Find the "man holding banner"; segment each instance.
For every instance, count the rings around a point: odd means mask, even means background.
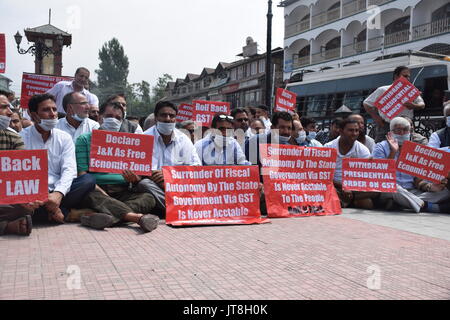
[[[95,177],[97,185],[95,189],[88,194],[83,201],[83,207],[91,209],[96,212],[92,214],[87,214],[81,217],[81,224],[95,229],[102,229],[112,227],[122,222],[133,222],[138,224],[144,232],[149,232],[153,230],[157,227],[159,219],[150,213],[155,205],[155,199],[149,194],[138,192],[135,187],[141,178],[132,171],[127,169],[121,170],[122,174],[108,173],[101,173],[109,170],[107,165],[101,172],[95,172],[91,171],[92,164],[92,154],[97,152],[108,157],[113,157],[116,153],[120,158],[122,149],[112,152],[112,147],[103,146],[98,146],[91,151],[91,144],[93,144],[93,133],[88,133],[79,137],[76,142],[76,154],[78,174],[81,178],[89,174]],[[118,132],[124,115],[124,108],[119,104],[106,102],[100,108],[100,118],[101,128],[107,131]],[[140,145],[140,140],[123,137],[115,143],[111,141],[109,143],[117,145],[121,141],[130,145],[135,144]],[[140,157],[141,153],[132,153],[134,157]],[[124,152],[125,156],[130,152]]]
[[[341,124],[341,135],[334,140],[325,144],[324,148],[334,148],[338,151],[337,156],[336,169],[334,179],[334,184],[343,208],[353,205],[353,207],[365,209],[373,209],[374,207],[373,200],[379,196],[379,194],[374,192],[355,192],[343,189],[342,178],[343,158],[356,158],[365,159],[370,158],[371,154],[367,147],[358,141],[357,141],[360,131],[359,126],[357,121],[349,119],[345,119]]]

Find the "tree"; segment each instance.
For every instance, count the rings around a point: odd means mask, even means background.
[[[172,76],[168,74],[163,74],[163,76],[159,77],[156,85],[152,87],[153,98],[152,101],[155,104],[165,96],[165,92],[167,85],[167,83],[173,80]]]
[[[119,93],[130,93],[130,88],[127,82],[127,78],[129,73],[129,62],[128,58],[125,54],[123,47],[115,37],[109,41],[105,43],[99,51],[99,58],[100,62],[99,69],[95,71],[98,77],[98,85],[96,94],[99,96],[100,101],[104,101],[108,95]]]

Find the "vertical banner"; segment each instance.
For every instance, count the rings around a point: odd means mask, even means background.
[[[333,215],[342,213],[340,202],[333,183],[333,177],[336,166],[337,150],[330,148],[301,147],[284,145],[262,144],[260,147],[263,170],[264,188],[268,217],[294,217],[318,215]]]
[[[173,226],[194,225],[252,224],[268,223],[269,219],[262,219],[260,215],[259,171],[257,166],[181,166],[171,167],[163,167],[166,201],[166,223]]]
[[[447,178],[450,171],[450,153],[437,149],[429,147],[408,141],[405,141],[402,147],[401,153],[397,161],[397,170],[404,173],[436,183],[441,183],[442,180]]]
[[[397,191],[396,176],[396,161],[393,159],[367,159],[343,158],[342,181],[343,190],[367,192],[379,192],[394,193]]]
[[[92,172],[121,173],[125,170],[129,170],[138,175],[150,176],[152,171],[152,155],[153,151],[154,137],[150,135],[123,133],[99,130],[93,130],[92,137],[89,170]]]
[[[21,204],[36,201],[46,201],[48,198],[48,165],[47,150],[22,150],[18,151],[12,150],[0,151],[0,204]]]
[[[378,98],[374,104],[378,109],[390,119],[394,118],[401,112],[405,109],[404,105],[405,103],[414,101],[420,94],[420,91],[404,77],[400,77],[399,79],[394,82],[391,86],[383,95]]]
[[[189,120],[192,120],[193,114],[193,106],[189,104],[182,104],[178,106],[178,111],[176,119],[177,122],[181,122]]]
[[[5,34],[0,33],[0,73],[5,73],[6,69],[6,45]]]
[[[297,95],[294,93],[290,91],[281,88],[277,88],[274,111],[277,112],[285,112],[294,113],[296,109],[296,105]]]
[[[226,102],[205,101],[197,100],[192,102],[194,108],[193,113],[193,121],[201,123],[201,126],[210,127],[213,118],[216,113],[223,113],[229,115],[230,113],[230,103]]]
[[[71,77],[54,76],[48,75],[43,75],[27,73],[23,73],[22,81],[21,96],[20,104],[23,109],[28,108],[28,102],[31,97],[36,94],[42,94],[50,89],[57,83],[61,81],[71,81],[75,78]]]

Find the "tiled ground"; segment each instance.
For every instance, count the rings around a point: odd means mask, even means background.
[[[141,234],[137,228],[131,226],[100,231],[87,229],[76,224],[68,224],[56,227],[36,227],[29,238],[10,236],[0,237],[0,299],[240,299],[450,299],[450,242],[443,236],[442,238],[405,231],[400,222],[393,226],[382,226],[382,216],[371,222],[359,221],[377,213],[345,211],[343,216],[278,219],[264,225],[174,228],[162,224],[150,234]],[[373,284],[373,270],[380,270],[380,290],[370,290],[366,284]],[[81,277],[80,289],[76,289],[76,277],[68,274],[75,268],[79,268]],[[450,225],[450,216],[440,216],[439,224]],[[436,217],[429,216],[430,221],[435,221]]]

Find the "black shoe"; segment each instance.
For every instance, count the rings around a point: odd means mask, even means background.
[[[159,222],[159,218],[157,216],[150,214],[146,214],[148,215],[143,215],[140,219],[138,223],[141,228],[142,228],[144,232],[150,232],[157,228]]]
[[[85,226],[101,230],[105,228],[110,227],[113,225],[113,217],[107,214],[103,213],[93,213],[95,214],[82,216],[80,219],[82,225]]]

